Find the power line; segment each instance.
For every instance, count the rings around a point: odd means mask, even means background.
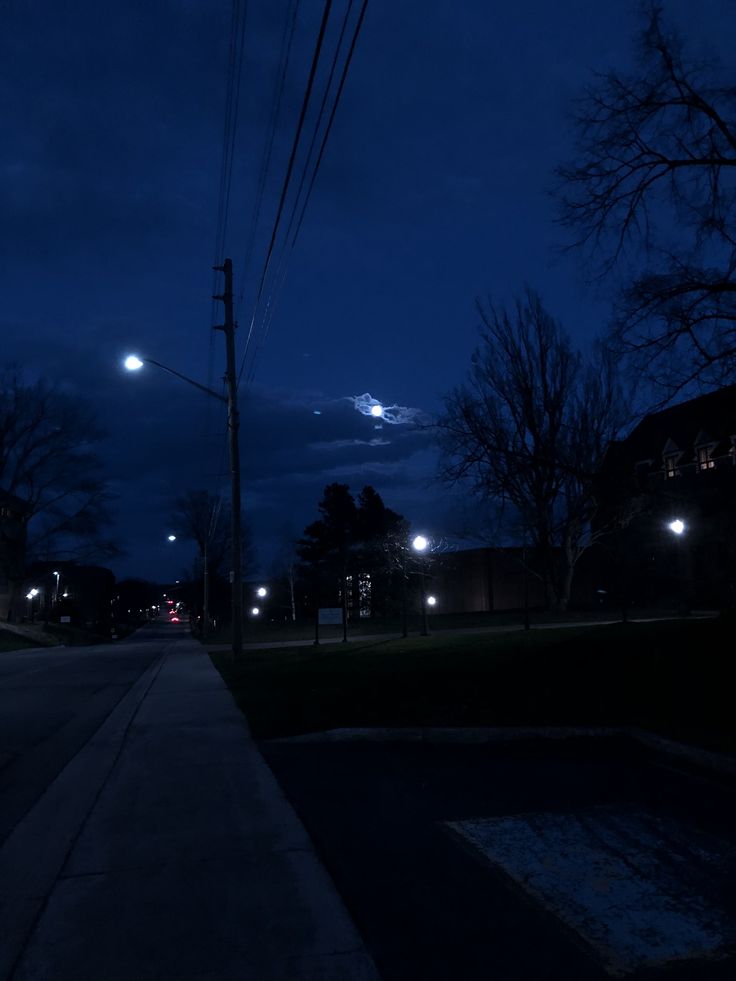
[[[283,182],[275,219],[253,308],[253,313],[249,330],[249,340],[252,335],[252,328],[256,312],[260,303],[276,240],[293,171],[296,156],[323,44],[330,11],[332,4],[332,0],[326,0],[322,18],[313,56],[306,88],[302,103],[297,127],[292,145],[286,172]],[[242,376],[243,367],[245,363],[246,347],[238,378]]]
[[[363,0],[360,12],[347,57],[338,87],[337,93],[323,138],[319,153],[299,219],[290,248],[293,249],[297,239],[319,170],[337,109],[343,90],[348,71],[362,26],[367,8],[368,0]]]
[[[260,217],[275,138],[282,107],[285,84],[289,65],[299,6],[299,0],[291,0],[291,17],[287,16],[284,23],[279,60],[279,80],[274,92],[269,121],[268,139],[264,145],[257,189],[251,220],[251,229],[242,269],[241,283],[238,301],[238,310],[242,306],[245,284],[252,257],[257,229],[260,222]]]
[[[368,0],[363,0],[341,75],[327,125],[325,129],[316,161],[291,242],[284,245],[277,266],[275,282],[269,294],[262,322],[262,328],[247,377],[248,383],[254,379],[255,363],[268,335],[275,310],[276,299],[286,279],[287,263],[296,243],[319,171],[353,56],[364,20],[367,7]],[[287,229],[287,240],[294,222],[298,207],[299,198],[303,189],[310,158],[323,113],[353,2],[351,0],[344,19],[318,118],[314,131],[307,158]],[[247,346],[238,378],[242,377],[247,351]]]

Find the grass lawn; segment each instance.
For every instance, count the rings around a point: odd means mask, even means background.
[[[257,739],[344,727],[559,725],[635,725],[713,749],[736,753],[736,722],[731,681],[732,622],[719,620],[683,620],[671,622],[605,625],[501,634],[463,635],[369,642],[248,652],[235,664],[229,652],[210,655],[244,712]]]
[[[313,640],[315,635],[314,620],[280,621],[246,615],[243,626],[243,643],[248,644],[305,640]],[[499,612],[447,613],[432,613],[429,617],[431,631],[502,626],[521,626],[525,617],[521,610]],[[619,620],[621,616],[620,609],[600,609],[559,613],[533,609],[530,613],[530,622],[535,625],[558,622]],[[402,617],[383,618],[375,617],[349,621],[348,636],[353,639],[366,635],[402,634]],[[207,645],[228,644],[231,638],[230,624],[225,622],[209,634]],[[341,625],[320,626],[320,639],[342,638],[343,630]],[[421,617],[413,610],[408,617],[409,634],[419,634],[421,626]],[[629,615],[637,618],[668,615],[666,610],[632,610]]]
[[[0,652],[5,652],[35,648],[40,646],[39,642],[18,634],[0,629]]]

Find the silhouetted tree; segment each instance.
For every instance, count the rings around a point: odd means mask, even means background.
[[[194,542],[198,548],[194,565],[188,575],[197,586],[188,594],[196,598],[195,608],[203,612],[205,577],[207,583],[209,614],[215,616],[223,612],[227,606],[227,597],[231,594],[224,587],[228,577],[231,543],[230,539],[231,533],[230,507],[221,497],[203,489],[188,489],[174,501],[172,512],[172,526],[179,536]],[[241,521],[242,556],[241,560],[244,576],[253,563],[254,553],[249,525],[243,515]]]
[[[302,562],[310,567],[312,576],[326,593],[339,594],[347,605],[348,577],[352,577],[353,607],[359,607],[359,577],[367,575],[371,577],[371,612],[385,607],[390,591],[390,578],[395,573],[387,552],[388,542],[408,526],[403,517],[385,506],[379,494],[370,486],[364,487],[359,496],[357,506],[347,484],[334,483],[325,487],[323,497],[318,506],[321,517],[306,528],[303,536],[297,544],[297,553]]]
[[[71,397],[47,381],[26,382],[17,370],[8,367],[0,376],[0,487],[23,502],[28,557],[42,559],[51,555],[55,558],[88,561],[117,554],[117,545],[104,534],[111,519],[109,508],[112,500],[102,475],[102,465],[93,448],[104,436],[96,423],[93,410],[78,397]]]
[[[409,534],[409,522],[401,515],[386,506],[380,495],[372,486],[368,485],[361,492],[358,498],[356,531],[358,562],[361,572],[371,576],[371,612],[385,615],[394,607],[398,607],[401,594],[400,575],[394,552],[397,547],[406,548]]]
[[[592,541],[591,522],[596,510],[595,476],[609,441],[617,435],[625,419],[626,407],[611,359],[601,352],[596,360],[585,361],[573,349],[563,328],[546,312],[538,296],[529,289],[510,312],[499,306],[478,307],[482,318],[481,342],[474,355],[468,381],[445,397],[445,411],[437,425],[442,455],[441,476],[448,481],[469,481],[473,491],[490,504],[510,504],[541,563],[542,574],[558,609],[567,607],[575,563]]]
[[[334,483],[325,487],[322,500],[317,504],[321,518],[307,526],[297,546],[298,553],[303,562],[311,566],[317,575],[318,587],[323,584],[338,583],[345,617],[347,606],[346,584],[350,550],[355,538],[356,520],[356,506],[347,484]]]
[[[638,44],[638,68],[630,75],[612,72],[602,77],[583,99],[578,112],[578,159],[559,169],[562,218],[603,275],[620,273],[619,303],[612,335],[618,351],[624,351],[663,388],[665,400],[693,381],[714,385],[735,380],[736,348],[736,83],[721,70],[690,60],[678,35],[665,25],[660,3],[645,5],[647,22]]]
[[[172,525],[177,535],[192,541],[197,545],[199,561],[204,561],[205,555],[211,572],[223,574],[227,564],[230,546],[230,536],[229,511],[219,495],[215,495],[206,490],[189,489],[175,499],[172,514]]]

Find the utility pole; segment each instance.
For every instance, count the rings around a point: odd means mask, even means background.
[[[232,260],[226,257],[223,266],[213,268],[224,273],[225,282],[223,294],[213,297],[224,302],[225,314],[224,324],[213,328],[224,332],[226,343],[226,374],[231,484],[231,568],[230,575],[232,590],[232,653],[237,659],[242,653],[242,555],[240,466],[238,435],[239,423],[234,337],[235,327],[233,315],[233,283]]]
[[[208,563],[209,559],[208,554],[208,539],[205,539],[203,551],[203,611],[202,640],[207,641],[209,630],[209,576]],[[210,530],[208,527],[208,536]]]

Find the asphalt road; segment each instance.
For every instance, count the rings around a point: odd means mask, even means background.
[[[149,626],[117,645],[9,652],[0,655],[0,845],[69,761],[89,740],[149,665],[160,656],[173,637],[187,634],[186,627],[167,624]]]
[[[663,765],[636,744],[621,740],[580,739],[563,742],[530,742],[511,745],[427,745],[407,743],[261,744],[264,755],[309,832],[365,940],[384,981],[489,981],[600,981],[615,974],[642,981],[723,981],[736,977],[734,947],[736,851],[735,842],[736,793],[732,787]]]

